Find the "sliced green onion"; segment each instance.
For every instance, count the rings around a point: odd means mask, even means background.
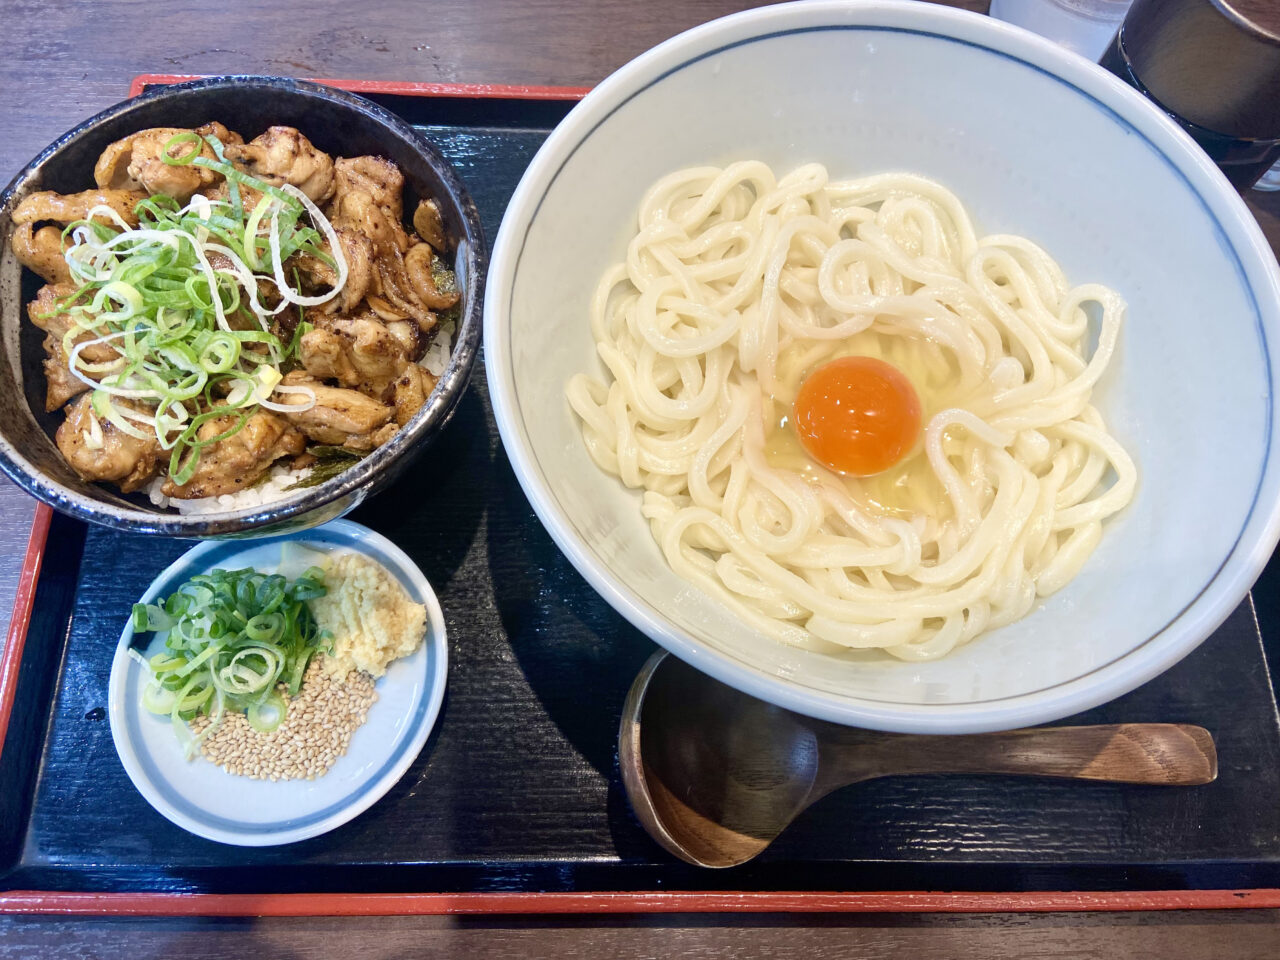
[[[136,604],[133,610],[134,632],[165,631],[163,651],[147,660],[131,649],[131,655],[146,667],[149,678],[142,695],[142,706],[151,712],[169,716],[188,757],[193,756],[200,742],[219,723],[225,710],[244,712],[251,726],[260,731],[274,730],[287,714],[287,703],[276,688],[282,687],[292,696],[298,692],[308,663],[317,652],[327,648],[328,637],[320,631],[306,601],[325,594],[323,571],[313,566],[295,580],[251,570],[217,570],[191,578],[159,604]],[[186,725],[200,715],[211,721],[199,737],[194,737]]]
[[[179,166],[190,165],[195,158],[201,154],[203,144],[200,136],[192,130],[174,136],[167,141],[161,151],[161,158],[165,164]],[[176,155],[171,152],[175,146],[181,146],[190,144],[195,148],[184,154]]]
[[[228,180],[228,190],[233,216],[238,220],[243,217],[243,207],[242,200],[238,185],[235,180]],[[206,135],[206,139],[218,160],[225,163],[225,156],[223,146],[218,138],[212,135]]]
[[[286,184],[284,188],[276,187],[237,169],[224,160],[220,161],[211,160],[206,157],[198,156],[192,161],[198,166],[204,167],[222,175],[232,184],[244,185],[273,198],[277,200],[283,205],[292,206]]]
[[[174,692],[165,687],[148,683],[144,688],[141,701],[143,708],[152,713],[164,715],[170,715],[177,698]]]
[[[278,694],[272,693],[263,702],[251,704],[246,711],[246,717],[249,724],[253,729],[259,732],[268,733],[275,730],[283,720],[287,710],[286,702]]]
[[[268,233],[274,279],[281,296],[293,303],[303,306],[315,306],[327,302],[345,285],[348,274],[348,266],[335,230],[316,205],[301,190],[286,183],[281,190],[295,197],[304,207],[325,234],[337,263],[337,276],[334,288],[324,295],[309,297],[303,296],[289,288],[283,269],[279,224],[280,208],[275,209],[272,216],[272,228]]]
[[[248,219],[245,227],[243,245],[245,252],[245,261],[251,269],[258,269],[262,266],[257,253],[258,232],[263,217],[273,204],[272,198],[264,194]]]
[[[132,425],[111,400],[109,395],[100,390],[95,390],[91,399],[91,406],[94,413],[99,417],[107,420],[115,427],[128,435],[137,439],[147,439],[148,434]]]
[[[305,410],[315,402],[312,390],[278,386],[282,371],[298,354],[303,324],[286,343],[270,332],[273,318],[291,303],[309,306],[327,302],[339,293],[349,270],[335,231],[316,206],[293,186],[274,187],[229,165],[217,137],[205,137],[217,160],[201,154],[202,138],[189,131],[169,138],[161,152],[164,163],[208,168],[226,177],[230,202],[195,195],[185,207],[166,195],[151,196],[135,205],[138,226],[130,228],[119,214],[102,204],[89,209],[87,218],[68,225],[64,233],[65,258],[78,289],[55,304],[48,317],[65,314],[70,322],[62,343],[71,373],[95,391],[95,413],[133,437],[155,437],[170,454],[170,478],[180,485],[194,475],[202,448],[217,440],[199,440],[198,428],[216,415],[242,414],[221,440],[241,429],[256,405],[276,410]],[[333,265],[339,282],[319,296],[305,296],[295,270],[293,287],[285,278],[284,260],[299,250]],[[87,362],[85,349],[107,343],[120,355],[109,361]],[[276,307],[265,307],[258,293],[261,283],[275,284],[281,300]],[[240,187],[257,190],[261,197],[246,217]],[[302,394],[302,404],[289,406],[271,398],[274,393]],[[250,321],[257,329],[236,330],[232,318]],[[241,392],[235,404],[218,399],[229,390]],[[230,265],[213,266],[215,254]],[[127,407],[115,400],[137,401]],[[275,377],[260,377],[267,368]],[[245,344],[263,345],[246,351]]]

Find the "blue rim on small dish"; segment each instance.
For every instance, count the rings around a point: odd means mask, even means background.
[[[374,559],[393,573],[414,601],[427,606],[426,642],[412,655],[393,662],[377,684],[378,699],[369,710],[367,722],[354,732],[347,753],[323,776],[311,781],[260,781],[230,774],[202,759],[185,760],[168,718],[147,713],[139,703],[145,671],[128,653],[135,636],[131,620],[123,629],[112,665],[109,688],[109,718],[115,748],[132,783],[157,812],[185,830],[210,840],[242,846],[267,846],[294,842],[323,834],[353,819],[374,804],[405,774],[423,748],[439,714],[446,686],[448,654],[444,618],[435,593],[412,559],[382,535],[350,521],[336,521],[314,530],[252,541],[213,541],[202,543],[180,557],[153,581],[140,602],[152,602],[173,592],[191,576],[218,567],[272,569],[279,561],[281,545],[290,541],[321,551],[355,551]]]

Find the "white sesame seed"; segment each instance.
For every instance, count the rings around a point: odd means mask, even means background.
[[[287,697],[283,683],[278,688],[287,705],[285,718],[275,730],[267,733],[254,730],[242,713],[227,713],[219,727],[201,741],[201,751],[204,757],[230,774],[270,780],[313,779],[324,774],[346,752],[352,733],[366,720],[368,708],[377,699],[372,676],[354,670],[341,680],[328,677],[323,671],[323,655],[317,655],[309,665],[296,698]],[[208,717],[200,717],[191,723],[192,732],[198,735],[209,725]]]

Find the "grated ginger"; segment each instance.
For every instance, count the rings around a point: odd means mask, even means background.
[[[333,557],[325,567],[326,595],[310,601],[311,609],[319,626],[333,636],[333,650],[324,660],[324,670],[330,677],[344,677],[352,670],[363,671],[375,677],[383,676],[390,661],[412,654],[424,639],[426,614],[424,605],[414,603],[397,579],[380,564],[360,554],[349,553]]]

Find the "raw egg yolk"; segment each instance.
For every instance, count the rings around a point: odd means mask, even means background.
[[[794,425],[805,450],[815,459],[836,472],[862,477],[878,474],[902,460],[913,448],[921,430],[922,408],[914,387],[897,368],[879,359],[863,356],[850,356],[829,361],[813,371],[801,385],[794,406]]]

